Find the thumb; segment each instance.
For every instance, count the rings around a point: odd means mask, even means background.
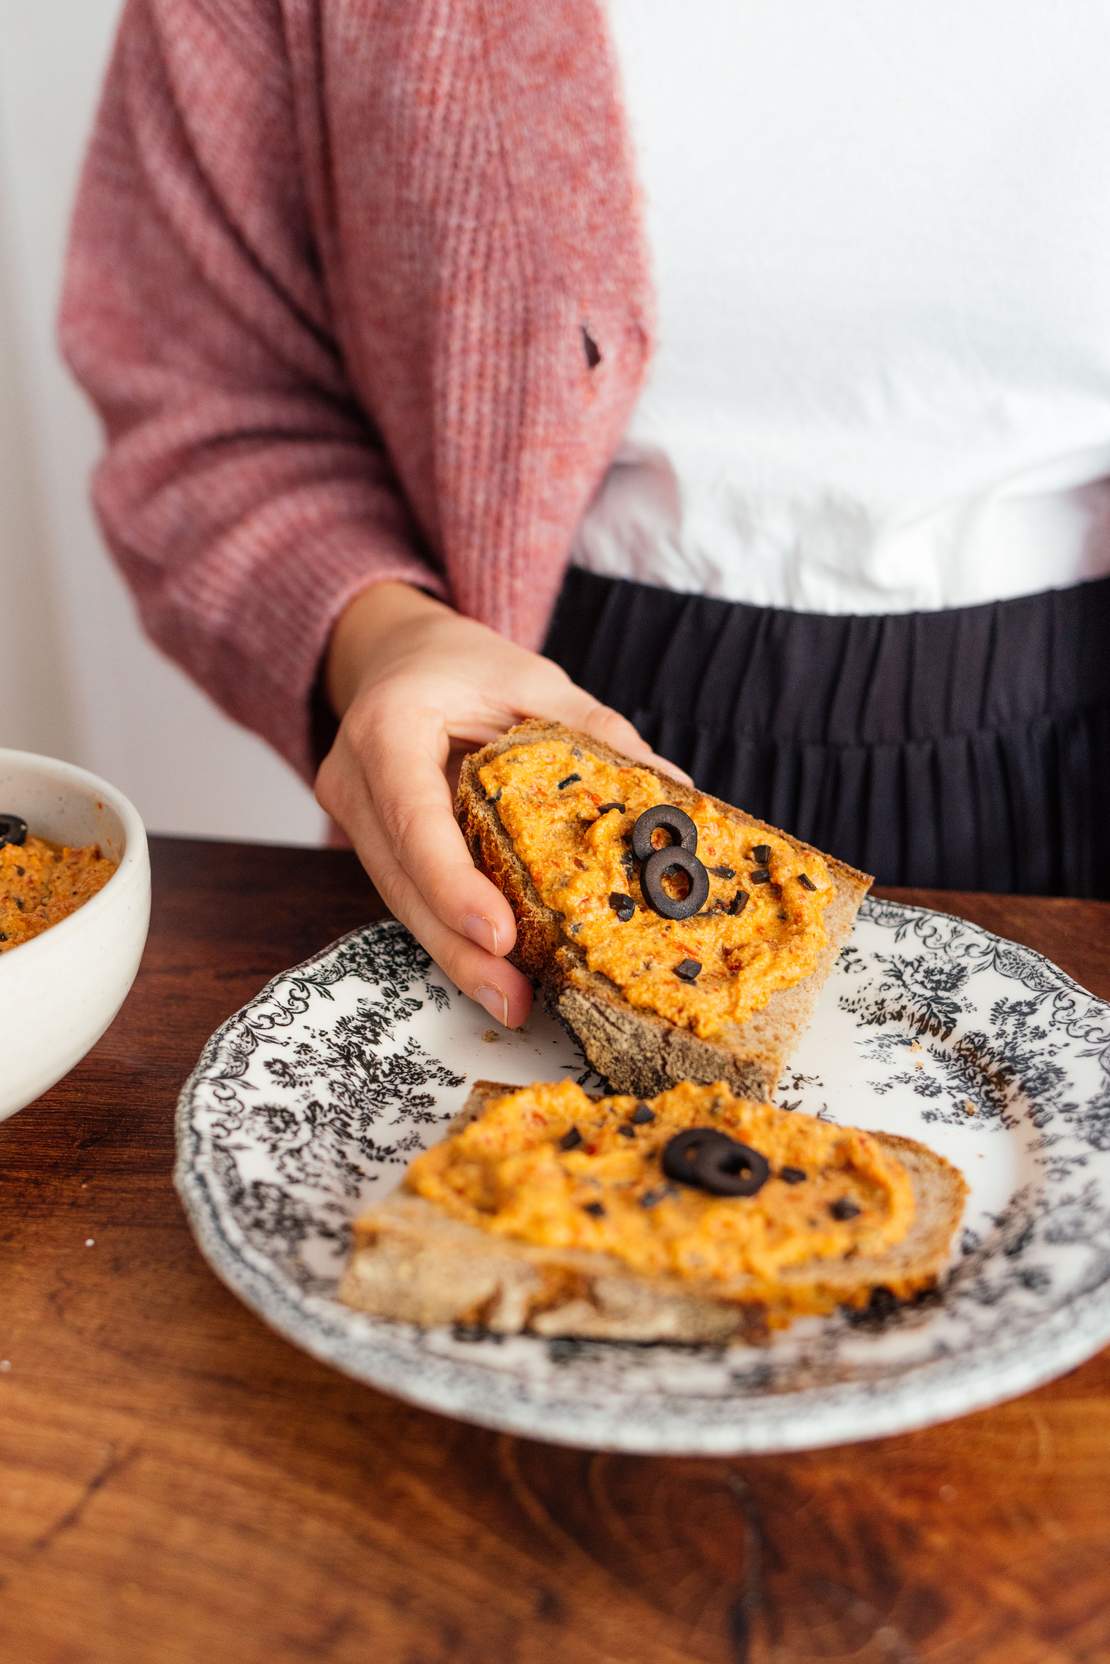
[[[695,783],[688,774],[672,762],[654,752],[630,721],[615,709],[602,703],[568,678],[561,685],[547,690],[542,702],[543,707],[532,710],[530,714],[557,721],[594,737],[634,760],[691,786]]]

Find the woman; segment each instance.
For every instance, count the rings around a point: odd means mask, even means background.
[[[1110,455],[1110,207],[1102,184],[1110,16],[1088,7],[1063,30],[1047,0],[1022,13],[1020,36],[1002,0],[927,8],[868,0],[846,11],[761,0],[561,0],[129,0],[77,202],[62,316],[63,349],[104,416],[108,442],[94,492],[101,520],[151,635],[236,717],[263,734],[311,779],[386,900],[458,984],[506,1024],[524,1020],[530,990],[506,960],[515,928],[506,902],[472,866],[450,814],[449,757],[528,713],[564,720],[655,762],[653,745],[724,795],[896,883],[1108,894],[1110,536],[1103,531]]]

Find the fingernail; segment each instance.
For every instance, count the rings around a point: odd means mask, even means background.
[[[462,920],[465,934],[478,945],[495,954],[500,952],[498,928],[489,917],[475,913],[469,913]]]
[[[487,985],[483,985],[476,990],[474,997],[483,1007],[489,1015],[504,1026],[508,1027],[508,1004],[506,995],[497,988]]]

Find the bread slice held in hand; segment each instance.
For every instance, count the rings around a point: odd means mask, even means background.
[[[885,1133],[865,1134],[734,1097],[725,1086],[682,1087],[645,1102],[629,1096],[597,1101],[567,1081],[524,1089],[479,1081],[440,1144],[416,1159],[399,1190],[356,1220],[353,1249],[339,1296],[357,1310],[422,1326],[459,1324],[501,1333],[687,1343],[755,1341],[797,1316],[909,1299],[937,1283],[963,1210],[967,1187],[957,1169],[921,1143]],[[679,1183],[669,1179],[664,1153],[685,1127],[720,1143],[693,1150],[704,1167]],[[468,1142],[456,1138],[477,1121]]]
[[[735,808],[635,763],[600,742],[556,724],[529,720],[463,760],[455,811],[476,864],[506,894],[518,924],[512,961],[542,987],[547,1003],[577,1040],[591,1065],[614,1089],[648,1095],[680,1081],[727,1081],[740,1095],[770,1096],[870,886],[870,877]],[[662,842],[684,836],[683,870],[648,876],[648,860]],[[680,811],[647,842],[635,836],[642,812],[661,805]],[[693,908],[685,917],[667,917],[657,909]]]

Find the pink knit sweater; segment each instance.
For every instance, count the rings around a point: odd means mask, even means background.
[[[101,413],[108,443],[93,486],[98,516],[151,636],[234,717],[263,734],[306,775],[312,770],[309,699],[330,627],[347,601],[374,580],[418,583],[530,647],[541,643],[577,523],[625,428],[649,356],[651,295],[634,176],[600,0],[128,0],[76,204],[61,316],[62,350]]]

